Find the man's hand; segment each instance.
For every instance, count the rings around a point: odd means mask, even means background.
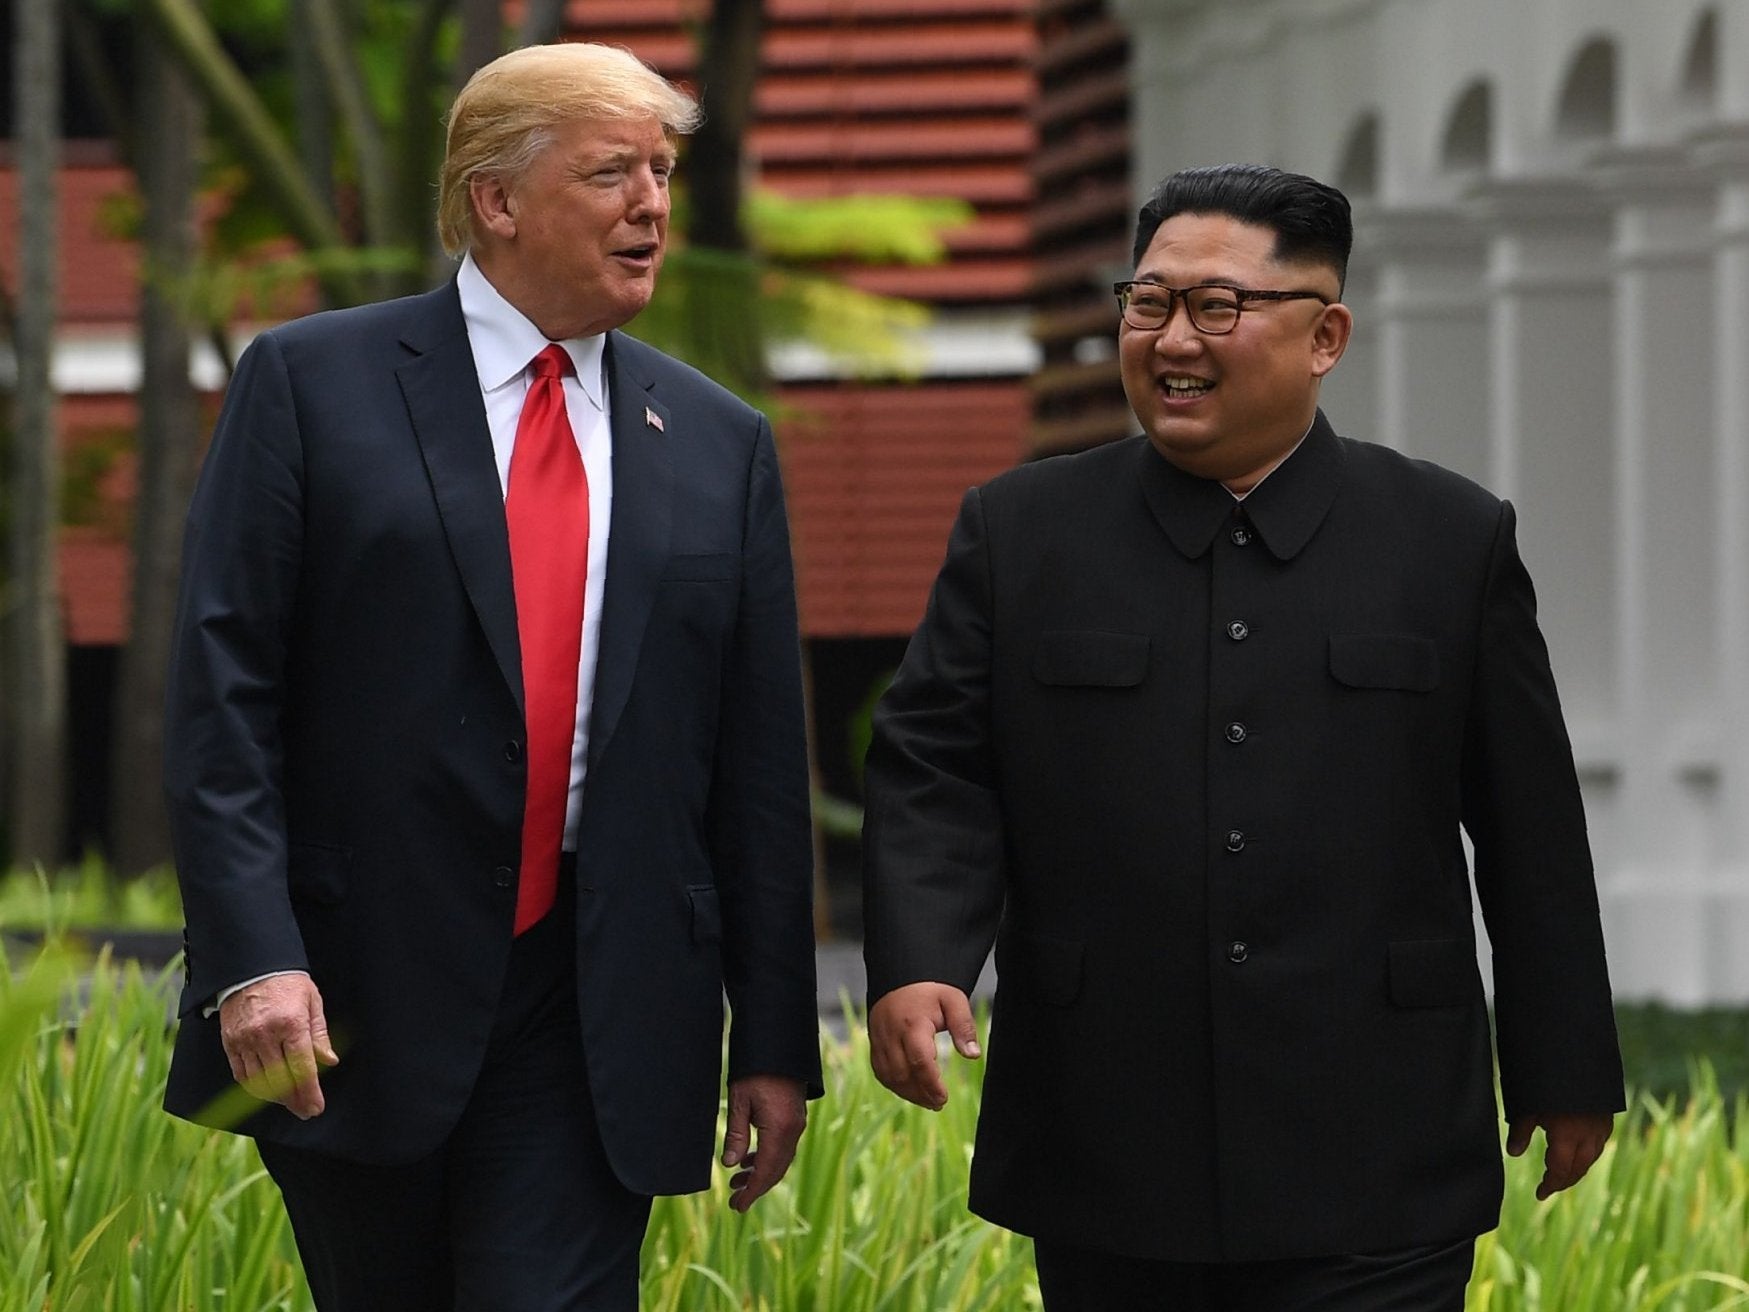
[[[933,982],[922,982],[899,987],[881,997],[869,1011],[870,1065],[882,1084],[902,1098],[935,1112],[945,1106],[948,1097],[938,1066],[935,1035],[950,1032],[955,1049],[964,1057],[975,1060],[982,1055],[968,995],[954,986]]]
[[[1577,1183],[1597,1160],[1612,1131],[1613,1115],[1606,1113],[1555,1113],[1522,1117],[1511,1122],[1506,1149],[1511,1156],[1520,1156],[1528,1149],[1535,1127],[1542,1126],[1545,1136],[1545,1171],[1536,1189],[1537,1200],[1543,1200]]]
[[[728,1118],[721,1161],[726,1168],[742,1167],[730,1179],[730,1208],[743,1213],[782,1179],[791,1164],[807,1121],[806,1094],[802,1081],[783,1076],[757,1075],[731,1080],[728,1087]],[[750,1150],[750,1132],[757,1130],[757,1150]]]
[[[281,1104],[305,1121],[324,1112],[325,1104],[318,1077],[318,1066],[332,1067],[340,1061],[330,1041],[320,993],[307,973],[298,972],[262,979],[234,993],[221,1004],[219,1012],[222,1043],[235,1081],[256,1098]]]

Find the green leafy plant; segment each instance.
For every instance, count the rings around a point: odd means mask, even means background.
[[[81,960],[53,938],[45,949],[9,960],[0,947],[0,1312],[113,1309],[118,1312],[304,1311],[311,1307],[283,1209],[248,1140],[197,1130],[158,1109],[169,1057],[175,968],[152,974],[104,954]],[[811,1107],[812,1123],[790,1176],[746,1218],[727,1211],[721,1171],[710,1193],[657,1200],[643,1254],[642,1306],[649,1312],[995,1312],[1039,1307],[1028,1242],[968,1215],[964,1198],[982,1066],[950,1059],[948,1107],[934,1115],[892,1099],[869,1075],[866,1034],[848,1008],[841,1038],[824,1033],[828,1096]],[[1749,1307],[1749,1098],[1724,1096],[1709,1064],[1695,1063],[1683,1098],[1638,1097],[1588,1180],[1545,1204],[1535,1202],[1536,1154],[1510,1161],[1502,1227],[1479,1242],[1469,1312],[1712,1312]]]
[[[105,954],[85,963],[52,946],[15,971],[0,952],[0,1272],[0,1307],[12,1312],[45,1308],[156,1312],[160,1309],[273,1309],[310,1306],[286,1221],[248,1141],[210,1134],[166,1116],[158,1107],[169,1058],[169,973],[147,977],[132,963],[118,965]],[[75,1013],[71,1001],[77,985],[83,1001]]]
[[[50,874],[40,869],[18,870],[0,876],[0,931],[24,931],[55,934],[98,928],[141,930],[177,930],[182,924],[181,902],[173,872],[166,868],[150,871],[136,880],[118,880],[96,854],[90,854],[78,866]]]

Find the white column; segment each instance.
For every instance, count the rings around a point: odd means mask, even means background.
[[[1452,209],[1374,210],[1360,224],[1355,245],[1377,269],[1378,398],[1380,439],[1414,457],[1429,459],[1486,484],[1490,474],[1488,308],[1484,234],[1472,219]]]
[[[1579,183],[1558,181],[1495,181],[1476,187],[1464,207],[1488,235],[1486,261],[1488,387],[1478,390],[1471,410],[1475,424],[1489,434],[1485,485],[1515,502],[1521,551],[1536,585],[1539,609],[1577,758],[1594,854],[1601,872],[1612,868],[1617,848],[1619,763],[1615,721],[1615,568],[1611,544],[1614,489],[1607,215],[1593,192]]]
[[[1613,206],[1614,353],[1608,360],[1614,395],[1617,716],[1620,750],[1620,811],[1608,867],[1600,871],[1615,988],[1624,996],[1656,996],[1691,1005],[1720,995],[1722,968],[1708,936],[1715,900],[1709,864],[1719,817],[1717,789],[1717,570],[1711,529],[1715,461],[1712,326],[1713,188],[1679,149],[1635,148],[1608,151],[1593,162],[1600,193]]]
[[[1716,587],[1721,681],[1715,709],[1720,823],[1713,860],[1713,883],[1722,892],[1708,927],[1720,999],[1749,999],[1749,854],[1749,122],[1709,131],[1693,143],[1694,154],[1718,181],[1713,263],[1713,317],[1715,482],[1707,502],[1711,531],[1709,544],[1717,556]]]
[[[1488,272],[1491,400],[1476,396],[1475,421],[1489,424],[1492,440],[1487,485],[1515,502],[1518,512],[1521,550],[1537,584],[1541,624],[1548,639],[1569,722],[1589,783],[1611,786],[1617,765],[1616,707],[1613,419],[1610,245],[1609,215],[1591,188],[1574,181],[1501,181],[1478,188],[1470,202],[1489,232]]]

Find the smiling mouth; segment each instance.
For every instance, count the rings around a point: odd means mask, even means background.
[[[1212,381],[1191,376],[1179,375],[1162,375],[1159,380],[1159,387],[1169,399],[1193,399],[1208,394],[1216,386]]]

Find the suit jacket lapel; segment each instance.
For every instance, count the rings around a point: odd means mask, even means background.
[[[454,281],[431,294],[431,311],[401,339],[417,355],[396,371],[438,507],[440,518],[463,584],[495,658],[520,710],[523,705],[520,653],[503,498],[478,379]]]
[[[610,741],[628,697],[649,615],[669,550],[674,482],[673,445],[684,438],[681,424],[652,393],[645,348],[616,332],[609,335],[607,354],[613,469],[613,487],[608,557],[587,759],[591,772]]]

